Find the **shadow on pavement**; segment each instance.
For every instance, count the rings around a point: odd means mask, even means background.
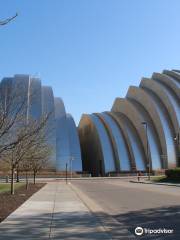
[[[29,216],[18,218],[12,218],[8,220],[8,223],[4,222],[0,223],[0,240],[25,240],[56,239],[62,240],[65,239],[85,239],[89,240],[100,239],[109,239],[106,233],[97,227],[97,220],[93,214],[90,218],[90,212],[82,212],[81,214],[78,212],[62,212],[58,213],[54,213],[53,220],[51,223],[51,214],[45,214],[33,216]]]
[[[157,229],[161,228],[172,229],[174,230],[173,234],[159,234],[155,235],[155,234],[151,235],[151,234],[139,236],[137,236],[137,239],[151,239],[160,240],[158,239],[168,240],[172,239],[173,240],[179,240],[180,238],[180,205],[176,206],[174,206],[162,207],[158,208],[144,209],[140,211],[132,211],[127,213],[115,215],[113,217],[126,227],[130,232],[134,234],[134,231],[136,227],[140,227],[150,229]]]
[[[53,221],[51,221],[52,215],[50,214],[41,214],[25,216],[18,218],[15,216],[8,219],[8,222],[2,222],[0,225],[0,240],[23,240],[58,239],[74,239],[95,240],[101,239],[105,240],[108,239],[120,239],[125,240],[138,239],[171,240],[180,240],[180,206],[170,206],[168,207],[148,209],[138,211],[134,211],[123,214],[119,214],[111,216],[103,213],[97,213],[95,217],[88,212],[58,212],[53,214]],[[163,228],[170,229],[175,229],[173,234],[144,235],[131,238],[127,231],[128,230],[134,237],[134,231],[137,226],[144,228],[155,229]],[[109,231],[109,238],[98,226],[96,217],[99,217],[104,219],[103,221]],[[118,222],[112,221],[112,217],[116,219]]]

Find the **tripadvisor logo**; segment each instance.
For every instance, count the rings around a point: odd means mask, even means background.
[[[141,235],[143,234],[143,228],[141,227],[136,227],[135,230],[135,234],[140,236]]]
[[[174,230],[172,229],[168,229],[164,228],[154,229],[144,228],[144,229],[141,227],[136,227],[135,230],[135,234],[139,236],[143,235],[144,234],[173,234]]]

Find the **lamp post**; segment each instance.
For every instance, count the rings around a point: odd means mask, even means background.
[[[177,146],[178,155],[177,158],[178,156],[178,160],[179,162],[180,155],[179,151],[180,141],[180,133],[178,132],[174,138],[174,140]]]
[[[67,171],[68,163],[66,163],[66,185],[67,183]]]
[[[143,123],[142,121],[142,125],[146,126],[145,127],[146,133],[146,149],[147,153],[146,151],[147,156],[147,160],[148,164],[147,163],[148,169],[148,180],[150,180],[150,164],[149,149],[148,134],[148,123],[144,121]]]
[[[174,138],[175,143],[176,142],[179,147],[180,143],[180,134],[178,132]]]
[[[72,178],[72,162],[74,159],[74,157],[72,156],[70,156],[70,162],[71,174],[71,180]]]

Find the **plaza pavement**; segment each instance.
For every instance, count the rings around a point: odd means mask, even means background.
[[[85,239],[89,240],[94,239],[101,239],[105,240],[111,238],[100,223],[97,217],[91,213],[85,204],[80,199],[70,185],[62,181],[58,181],[49,183],[30,198],[0,224],[0,240],[22,240],[59,239]]]
[[[165,227],[169,229],[174,229],[174,235],[148,236],[141,236],[141,239],[176,240],[180,240],[180,233],[179,229],[180,223],[180,207],[179,202],[180,188],[172,186],[163,186],[151,184],[142,184],[129,182],[130,179],[109,179],[88,180],[71,180],[71,184],[66,184],[64,180],[52,180],[44,187],[30,198],[5,220],[0,225],[0,240],[16,240],[57,239],[61,240],[66,239],[82,239],[86,240],[97,239],[118,239],[125,240],[140,239],[134,236],[134,229],[138,226],[149,228]]]
[[[79,197],[85,196],[101,207],[101,213],[104,213],[105,224],[106,228],[113,229],[110,232],[115,239],[126,239],[122,236],[129,236],[128,240],[133,239],[130,235],[132,233],[135,239],[148,240],[180,240],[180,187],[163,185],[150,184],[132,183],[127,179],[107,180],[77,181],[71,181],[72,185],[84,193]],[[141,227],[144,229],[173,229],[173,234],[144,234],[141,236],[135,236],[135,227]],[[110,220],[115,218],[116,222]],[[88,205],[88,201],[85,201]],[[91,208],[92,204],[89,205]]]

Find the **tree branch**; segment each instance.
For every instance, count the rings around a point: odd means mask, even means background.
[[[6,25],[7,24],[17,17],[18,15],[18,13],[15,14],[15,15],[11,17],[4,20],[1,20],[0,22],[0,26]]]

